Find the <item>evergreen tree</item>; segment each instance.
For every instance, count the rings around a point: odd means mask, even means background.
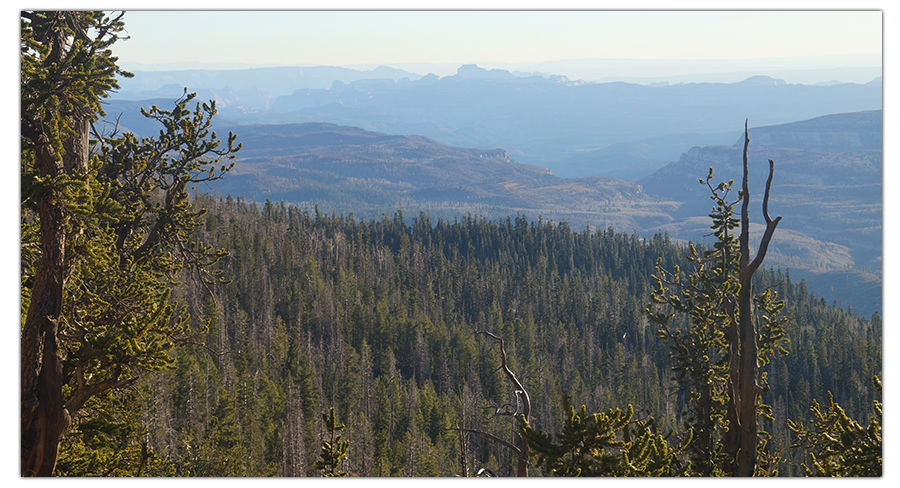
[[[133,389],[123,391],[107,390],[91,399],[79,415],[74,418],[71,427],[64,438],[55,475],[68,477],[85,476],[121,477],[142,476],[170,476],[175,474],[175,469],[160,456],[150,445],[146,428],[140,420],[140,412],[126,406],[138,402],[141,393]]]
[[[234,399],[223,393],[219,395],[219,401],[205,433],[198,445],[189,445],[184,448],[187,452],[182,475],[200,477],[226,477],[245,476],[249,474],[247,463],[246,449],[244,445],[243,432]]]
[[[826,405],[822,406],[815,400],[810,409],[812,418],[809,429],[799,422],[788,421],[788,427],[796,437],[791,448],[801,448],[810,451],[808,464],[801,464],[806,476],[847,477],[882,477],[882,404],[878,400],[873,401],[871,415],[867,428],[852,420],[840,406],[834,402],[833,397],[829,391]],[[873,381],[880,394],[882,387],[879,378],[875,377]]]
[[[192,236],[202,212],[193,210],[187,194],[195,184],[221,178],[231,167],[219,163],[238,149],[231,134],[224,145],[210,129],[210,118],[216,113],[215,104],[198,104],[194,111],[187,106],[194,95],[185,95],[171,112],[154,107],[142,113],[163,125],[158,139],[112,134],[90,133],[101,112],[100,100],[116,86],[115,75],[131,76],[118,68],[109,48],[125,32],[121,14],[112,19],[101,12],[21,12],[22,263],[21,398],[21,475],[50,476],[55,470],[60,440],[71,424],[71,418],[91,400],[107,390],[133,386],[142,371],[162,368],[170,362],[168,350],[193,336],[187,316],[169,298],[182,269],[204,276],[224,253],[199,242]]]
[[[327,414],[322,414],[322,418],[324,423],[327,434],[327,438],[323,436],[320,456],[321,460],[316,462],[316,467],[325,477],[341,477],[346,476],[346,472],[339,469],[342,463],[347,457],[347,453],[349,446],[349,442],[342,439],[342,435],[339,432],[345,428],[344,424],[339,424],[336,419],[333,406]]]
[[[566,413],[562,429],[556,436],[559,442],[553,442],[552,436],[535,429],[522,417],[520,421],[520,428],[530,447],[537,455],[536,466],[543,466],[548,473],[554,476],[572,476],[577,477],[594,476],[643,477],[680,476],[690,472],[690,462],[681,462],[680,455],[690,443],[690,437],[686,438],[683,444],[674,448],[669,445],[668,438],[659,432],[652,417],[644,421],[634,421],[634,409],[629,405],[625,411],[619,408],[588,415],[583,405],[579,413],[570,404],[569,398],[565,397],[562,404]]]

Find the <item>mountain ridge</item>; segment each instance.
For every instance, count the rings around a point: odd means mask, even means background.
[[[605,227],[611,225],[624,229],[637,230],[647,225],[667,221],[666,217],[636,183],[602,177],[558,178],[546,168],[515,162],[504,149],[477,149],[446,146],[422,135],[400,136],[326,123],[306,123],[272,126],[241,126],[240,140],[243,146],[231,175],[211,188],[216,191],[245,197],[255,201],[278,200],[301,204],[314,205],[340,213],[391,213],[398,208],[457,215],[461,208],[499,218],[516,213],[539,214],[558,220],[570,220],[578,214],[577,223]],[[613,210],[628,204],[628,211]]]
[[[676,158],[687,146],[710,143],[708,136],[725,132],[747,118],[763,126],[784,123],[835,113],[880,109],[883,102],[881,85],[844,84],[819,86],[778,83],[775,78],[747,77],[742,82],[645,85],[621,82],[591,83],[556,75],[516,76],[508,72],[471,66],[459,68],[454,76],[384,77],[373,72],[365,79],[336,79],[328,87],[302,88],[298,82],[285,81],[286,95],[273,96],[256,87],[229,84],[222,78],[214,88],[194,88],[193,82],[179,84],[170,79],[168,88],[143,95],[179,97],[186,85],[202,99],[216,99],[220,116],[235,125],[325,122],[393,134],[421,134],[448,146],[481,148],[504,147],[516,161],[550,168],[557,175],[572,177],[603,176],[637,180]],[[628,177],[607,154],[593,152],[616,144],[640,142],[648,147],[631,152],[630,148],[621,154],[643,162],[639,172]],[[126,85],[109,103],[108,113],[122,113],[121,126],[131,129],[140,125],[137,114],[122,109],[137,102],[122,100],[131,90]],[[741,132],[735,129],[722,143],[731,143]]]

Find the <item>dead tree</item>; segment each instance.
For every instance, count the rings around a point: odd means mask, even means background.
[[[494,340],[500,346],[501,364],[496,371],[502,371],[513,386],[517,402],[513,410],[513,404],[506,404],[495,408],[494,416],[507,416],[517,419],[521,416],[528,418],[530,414],[530,399],[527,391],[513,372],[508,368],[503,339],[488,331],[478,331],[476,335],[484,335]],[[447,430],[456,430],[462,433],[470,433],[483,436],[508,448],[517,455],[517,477],[527,477],[528,459],[528,444],[526,439],[517,431],[518,445],[481,430],[456,427]],[[483,470],[491,474],[490,470]],[[465,451],[461,455],[465,457]]]
[[[468,472],[467,463],[466,459],[467,445],[465,437],[465,433],[461,430],[457,429],[458,431],[460,446],[460,461],[461,477],[468,477]]]
[[[748,161],[749,133],[745,121],[745,136],[743,156],[743,170],[740,245],[740,261],[738,305],[738,317],[732,319],[728,335],[731,348],[729,374],[730,401],[728,407],[728,417],[729,427],[724,440],[725,451],[733,455],[732,462],[729,470],[733,476],[753,476],[756,470],[758,437],[757,410],[759,396],[769,389],[762,384],[758,358],[759,351],[757,339],[758,332],[753,319],[753,300],[752,277],[764,260],[770,242],[781,217],[772,219],[768,212],[769,195],[774,172],[774,161],[769,160],[769,172],[762,204],[763,216],[767,224],[754,260],[750,261],[749,242],[749,176]]]

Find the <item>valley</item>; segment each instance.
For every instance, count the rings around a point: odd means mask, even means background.
[[[139,11],[127,12],[45,10],[20,12],[19,319],[21,477],[683,477],[882,477],[884,159],[881,12],[534,12],[300,11]],[[762,49],[761,27],[813,41],[819,53],[797,54],[773,35],[777,51]],[[856,54],[835,55],[827,42],[848,46],[865,37]],[[469,59],[493,52],[504,62],[480,66]],[[390,67],[374,63],[377,57],[401,57]],[[339,66],[305,66],[310,56]]]
[[[709,189],[697,182],[712,166],[716,182],[739,178],[742,154],[739,145],[693,147],[673,162],[637,182],[601,177],[561,178],[546,168],[516,162],[504,148],[480,149],[447,146],[420,135],[394,135],[327,123],[237,126],[244,147],[230,176],[208,187],[208,191],[242,197],[255,202],[282,201],[330,213],[368,219],[401,211],[410,218],[423,213],[434,219],[453,220],[469,214],[499,220],[517,216],[566,223],[573,228],[613,229],[647,238],[660,231],[679,241],[708,241]],[[809,279],[813,292],[867,316],[881,309],[882,203],[881,111],[832,115],[785,125],[750,128],[750,149],[752,218],[758,219],[769,158],[776,161],[770,211],[784,219],[772,243],[766,265],[791,270],[795,279]],[[757,240],[762,231],[752,232]]]
[[[332,213],[375,219],[399,210],[411,217],[423,212],[438,220],[473,215],[499,220],[517,216],[566,223],[573,228],[614,229],[647,238],[660,231],[681,242],[708,240],[708,188],[696,182],[713,166],[717,182],[737,178],[741,162],[742,122],[750,122],[751,200],[759,205],[769,158],[776,162],[771,211],[785,218],[773,242],[767,265],[791,269],[795,277],[819,284],[812,289],[829,301],[852,307],[865,317],[881,309],[882,225],[882,78],[866,83],[792,84],[767,76],[749,76],[738,82],[649,83],[591,82],[546,73],[509,71],[463,64],[451,75],[420,74],[388,67],[365,70],[321,66],[220,71],[193,70],[143,73],[110,99],[108,112],[120,114],[119,129],[152,136],[153,124],[139,115],[138,106],[166,105],[184,89],[197,91],[201,99],[215,99],[220,112],[213,128],[238,132],[245,147],[231,176],[203,190],[241,196],[253,201],[284,201]]]

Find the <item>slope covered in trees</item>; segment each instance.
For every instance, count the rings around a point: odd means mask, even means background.
[[[611,471],[617,474],[683,474],[689,467],[680,456],[690,443],[659,434],[681,426],[692,399],[668,380],[673,365],[644,312],[651,293],[652,270],[684,267],[689,252],[661,234],[648,239],[518,217],[496,221],[471,216],[450,222],[421,214],[408,222],[400,213],[367,221],[268,202],[263,205],[188,193],[194,186],[224,177],[231,165],[219,163],[239,149],[232,134],[221,142],[210,129],[216,104],[187,105],[195,96],[187,94],[169,111],[153,107],[142,114],[164,125],[158,139],[101,133],[89,129],[118,69],[108,50],[124,27],[119,16],[110,18],[99,12],[22,12],[21,476],[143,475],[228,476],[314,475],[423,476],[478,473],[525,474],[527,466],[507,449],[517,413],[534,428],[552,432],[586,424],[603,437],[620,428],[633,439],[614,443],[642,464]],[[790,354],[771,363],[763,400],[772,404],[764,471],[857,475],[881,472],[879,381],[867,382],[881,371],[881,320],[856,318],[810,295],[784,272],[762,271],[753,275],[760,290],[775,290],[785,300]],[[789,430],[816,458],[786,452]],[[581,422],[588,410],[609,412],[592,424]],[[541,473],[558,474],[556,460],[548,459]],[[564,398],[584,404],[580,417]],[[750,288],[741,265],[741,292]],[[464,434],[495,432],[489,440]],[[666,457],[645,456],[647,446]]]
[[[313,475],[325,428],[320,416],[333,406],[349,449],[340,469],[354,476],[427,476],[460,474],[460,442],[455,427],[482,429],[512,441],[514,423],[507,417],[493,417],[493,406],[516,401],[498,368],[499,351],[474,333],[486,329],[504,338],[509,363],[531,395],[531,424],[544,431],[558,432],[565,416],[561,401],[564,396],[594,412],[634,404],[637,419],[652,415],[663,432],[677,427],[686,400],[669,379],[671,361],[644,312],[652,286],[651,274],[659,257],[665,267],[686,266],[687,249],[659,235],[647,240],[606,230],[576,232],[567,225],[518,217],[497,222],[469,216],[452,222],[419,216],[408,221],[400,214],[371,221],[305,211],[292,206],[199,196],[194,204],[210,209],[198,238],[231,252],[220,264],[231,284],[208,288],[186,281],[177,294],[192,314],[212,317],[207,331],[197,324],[195,345],[178,350],[175,369],[147,380],[136,390],[149,443],[161,464],[179,475]],[[787,272],[758,272],[756,287],[775,289],[786,302],[788,354],[773,361],[767,378],[771,389],[762,399],[772,406],[775,420],[761,426],[773,435],[768,449],[785,457],[778,467],[782,475],[800,475],[801,452],[792,450],[786,420],[806,421],[813,399],[824,401],[829,390],[850,417],[864,423],[877,392],[869,379],[881,371],[881,320],[855,318],[808,293],[804,282],[794,283]],[[465,445],[469,475],[486,466],[499,475],[513,474],[515,461],[504,447],[470,436]]]

